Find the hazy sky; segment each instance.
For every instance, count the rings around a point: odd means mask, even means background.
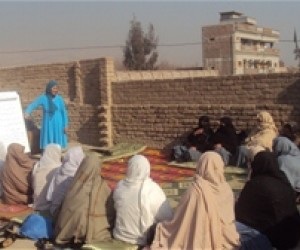
[[[296,66],[293,51],[295,47],[293,40],[295,29],[300,39],[300,1],[213,1],[127,1],[121,1],[26,1],[0,1],[0,67],[8,67],[22,65],[70,61],[83,59],[98,58],[107,56],[112,57],[117,61],[122,61],[122,47],[125,43],[133,14],[146,31],[150,22],[154,25],[156,35],[159,37],[159,60],[180,66],[202,66],[201,26],[219,23],[219,12],[235,10],[256,19],[259,27],[271,27],[280,32],[280,42],[276,45],[280,50],[281,58],[287,65]],[[97,48],[91,49],[94,45]]]

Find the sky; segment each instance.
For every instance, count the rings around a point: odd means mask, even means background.
[[[202,59],[201,30],[202,26],[219,24],[220,12],[235,10],[256,19],[259,27],[267,27],[280,31],[280,41],[274,46],[280,49],[280,57],[286,66],[297,66],[293,51],[295,47],[294,40],[294,29],[300,39],[300,1],[231,1],[227,0],[219,1],[214,0],[208,1],[173,1],[169,0],[161,1],[67,1],[0,1],[0,68],[49,63],[56,63],[106,57],[113,57],[117,64],[122,62],[123,54],[122,48],[125,44],[133,15],[139,21],[146,32],[149,24],[153,24],[158,40],[159,63],[166,63],[182,67],[202,67]]]

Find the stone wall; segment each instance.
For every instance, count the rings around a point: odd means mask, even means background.
[[[10,69],[0,69],[0,91],[17,91],[20,95],[24,109],[35,97],[43,92],[46,84],[51,79],[57,80],[60,84],[60,92],[66,101],[69,113],[70,125],[69,140],[97,146],[110,146],[116,143],[127,141],[142,142],[149,146],[160,148],[168,148],[177,143],[195,126],[200,115],[209,115],[215,127],[218,120],[223,116],[231,116],[238,129],[250,128],[254,125],[257,111],[262,110],[267,110],[271,112],[278,126],[284,121],[300,123],[300,73],[282,74],[268,74],[218,77],[216,71],[157,71],[135,72],[115,72],[113,60],[109,58],[101,58],[60,64],[40,65],[14,68]],[[35,112],[34,116],[38,122],[40,118],[40,112]]]

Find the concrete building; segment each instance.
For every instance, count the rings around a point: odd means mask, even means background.
[[[228,12],[220,12],[220,23],[216,25],[211,25],[202,27],[202,49],[203,65],[205,69],[214,69],[219,70],[220,75],[230,75],[249,74],[281,72],[285,71],[284,67],[280,67],[279,50],[273,46],[279,41],[279,32],[270,28],[266,28],[258,27],[255,19],[246,16],[241,13],[233,11]]]

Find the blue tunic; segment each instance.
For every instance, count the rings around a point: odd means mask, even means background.
[[[53,105],[54,103],[54,111],[50,113],[49,104],[49,100],[46,94],[42,94],[42,95],[38,97],[26,108],[25,113],[30,114],[34,110],[41,106],[43,111],[43,115],[40,134],[40,148],[43,149],[50,143],[54,143],[59,144],[64,149],[67,145],[67,136],[64,130],[68,125],[68,117],[66,107],[63,98],[59,95],[55,95],[52,100]]]

